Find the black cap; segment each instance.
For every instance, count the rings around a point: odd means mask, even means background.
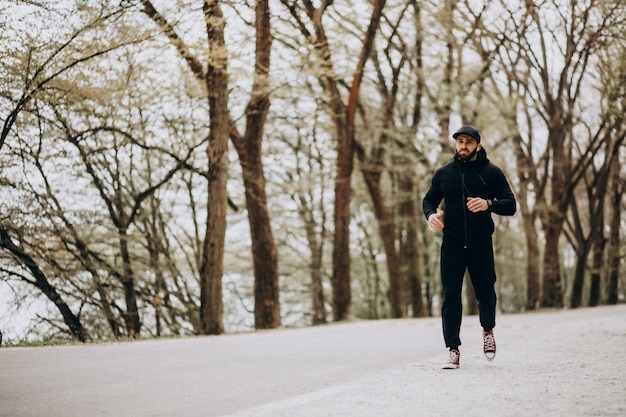
[[[477,129],[470,125],[464,125],[459,129],[452,135],[455,140],[458,136],[463,135],[467,135],[473,137],[479,144],[481,141],[481,137],[479,132]]]

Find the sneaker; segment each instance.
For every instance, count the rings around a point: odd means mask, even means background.
[[[459,368],[460,364],[460,354],[459,350],[455,349],[451,349],[449,352],[449,358],[447,362],[442,366],[442,369],[455,369]]]
[[[495,339],[493,334],[493,330],[487,332],[483,330],[483,348],[485,356],[489,360],[494,360],[496,353],[496,344]]]

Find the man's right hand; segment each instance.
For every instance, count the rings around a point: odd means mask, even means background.
[[[444,228],[444,224],[440,220],[444,214],[443,210],[440,212],[431,214],[428,219],[428,226],[431,232],[435,232],[436,230],[440,230]]]

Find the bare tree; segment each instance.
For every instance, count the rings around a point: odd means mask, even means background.
[[[542,264],[543,274],[541,305],[547,307],[561,306],[563,302],[563,288],[559,256],[559,245],[567,212],[576,188],[602,144],[602,137],[585,134],[577,125],[583,93],[588,84],[588,75],[593,69],[594,55],[615,33],[615,27],[619,25],[619,4],[610,4],[606,10],[596,4],[537,4],[529,2],[520,8],[502,5],[509,18],[501,25],[503,30],[492,35],[503,45],[499,50],[499,60],[508,77],[509,92],[524,100],[529,100],[522,108],[533,109],[526,112],[527,117],[523,121],[524,129],[517,124],[515,112],[509,112],[513,134],[518,140],[518,167],[526,184],[532,184],[536,203],[533,209],[541,220],[545,239]],[[529,269],[529,306],[537,305],[534,277],[538,271]],[[534,240],[533,221],[536,215],[530,214],[522,205],[528,238]],[[540,130],[546,132],[545,141],[533,140],[532,135],[537,135]],[[529,256],[537,256],[532,242],[529,246]],[[554,65],[554,54],[559,54],[559,65]],[[546,144],[542,151],[537,152],[542,142]],[[527,139],[524,145],[519,141],[524,135]],[[549,15],[552,25],[544,24]]]
[[[310,41],[316,52],[322,68],[318,76],[329,98],[330,108],[335,126],[335,133],[337,140],[337,170],[335,182],[335,224],[333,254],[333,316],[335,320],[345,320],[351,316],[351,299],[350,240],[349,226],[350,220],[351,181],[354,163],[353,158],[356,108],[365,64],[371,52],[375,36],[386,0],[376,0],[373,4],[372,12],[362,45],[362,47],[349,89],[347,105],[343,102],[339,79],[333,69],[332,56],[323,18],[328,9],[333,4],[332,0],[323,0],[317,8],[311,0],[304,0],[302,7],[292,0],[280,0],[289,10],[303,36]],[[307,25],[313,26],[310,30]]]
[[[242,168],[249,222],[252,239],[252,249],[255,279],[255,328],[261,329],[278,327],[281,323],[280,312],[277,251],[270,220],[268,205],[264,167],[262,160],[262,145],[266,119],[270,106],[270,55],[272,47],[272,36],[270,32],[270,10],[268,0],[257,0],[255,8],[256,49],[253,82],[250,99],[246,109],[246,127],[243,137],[239,134],[232,123],[231,137],[237,150]]]
[[[149,0],[142,0],[143,10],[159,27],[178,51],[198,80],[205,83],[208,94],[211,127],[207,152],[209,159],[209,198],[206,235],[201,264],[201,277],[203,333],[218,334],[223,332],[223,315],[222,282],[227,200],[226,186],[228,166],[227,152],[228,139],[232,138],[240,158],[243,173],[251,235],[255,272],[255,328],[272,328],[280,325],[280,316],[277,254],[270,224],[265,191],[265,180],[261,159],[263,128],[269,107],[269,89],[268,78],[271,44],[269,12],[268,2],[261,0],[256,3],[256,57],[253,87],[246,113],[246,131],[243,136],[237,131],[228,107],[228,83],[227,48],[224,32],[225,23],[220,0],[208,0],[201,3],[205,20],[209,55],[206,60],[206,68],[177,33],[175,27],[160,14]]]
[[[326,183],[325,172],[326,161],[322,149],[324,145],[318,135],[316,127],[317,123],[313,123],[311,137],[305,137],[298,133],[307,128],[303,126],[294,132],[295,138],[285,138],[284,142],[293,152],[296,162],[294,170],[288,170],[285,174],[289,183],[295,183],[294,189],[290,194],[292,200],[297,204],[299,216],[303,224],[311,259],[307,262],[310,272],[310,291],[312,310],[312,317],[311,324],[316,325],[327,323],[326,300],[323,287],[324,269],[324,250],[328,235],[325,190]],[[294,121],[295,126],[299,128],[302,122]]]
[[[64,217],[58,200],[54,199],[44,170],[43,149],[49,148],[44,131],[53,124],[50,119],[58,109],[74,99],[78,91],[81,69],[146,38],[139,31],[133,37],[100,36],[108,25],[116,24],[121,14],[119,8],[102,5],[98,8],[69,11],[77,23],[63,26],[63,30],[57,29],[57,34],[49,39],[30,38],[28,34],[21,36],[24,48],[11,49],[3,63],[11,79],[2,95],[8,104],[9,113],[5,120],[0,140],[0,149],[12,136],[16,139],[14,148],[22,159],[32,158],[27,164],[34,164],[35,171],[41,174],[47,191],[35,198],[43,202],[44,218],[50,218],[53,225],[58,218],[70,225],[70,231],[75,231]],[[61,291],[50,281],[41,285],[44,268],[36,265],[40,263],[22,249],[23,253],[18,259],[30,258],[31,272],[38,275],[34,284],[60,307],[61,301],[50,295]],[[43,13],[42,25],[55,25],[60,17],[59,10],[47,6],[34,4],[19,6],[26,7],[33,17]],[[127,285],[127,316],[130,331],[138,336],[140,327],[132,285]],[[38,126],[39,138],[34,137],[34,144],[30,151],[19,143],[20,134],[14,129],[18,123],[24,136],[37,133],[37,129],[33,129],[28,125]],[[68,319],[68,311],[61,309],[61,313],[75,337],[84,342],[86,333],[75,321]],[[102,286],[96,285],[100,293],[107,318],[117,335],[117,326]],[[50,266],[64,268],[54,258],[50,258],[44,253],[41,258]],[[7,232],[6,240],[8,249],[14,252],[18,246],[13,244]],[[84,243],[76,239],[76,249],[86,255]],[[94,273],[93,265],[87,265],[87,269]],[[72,85],[71,78],[76,76],[76,82]],[[89,47],[83,47],[88,39]],[[132,283],[132,279],[125,282]]]
[[[604,149],[597,154],[603,154],[602,163],[598,169],[591,163],[581,185],[582,191],[576,193],[577,197],[571,204],[570,209],[571,215],[566,221],[566,234],[570,242],[575,249],[577,257],[572,285],[572,292],[570,302],[570,308],[576,308],[583,305],[583,290],[587,267],[587,260],[589,253],[593,250],[593,256],[591,272],[591,289],[589,299],[589,305],[598,305],[600,295],[600,281],[606,238],[604,234],[605,211],[612,167],[617,163],[620,149],[626,135],[626,131],[621,128],[622,118],[618,116],[617,126],[610,122],[610,117],[604,119],[606,123],[596,135],[603,135]],[[584,217],[580,212],[579,206],[584,202],[589,206],[584,211]],[[586,225],[583,224],[582,218],[586,219]],[[608,103],[614,103],[613,99],[609,99]],[[587,198],[579,198],[583,196]]]
[[[424,93],[422,58],[421,6],[416,1],[408,1],[391,7],[384,20],[386,24],[379,37],[381,41],[372,55],[372,62],[376,72],[377,88],[383,110],[362,107],[364,124],[362,138],[355,143],[362,174],[372,201],[373,211],[377,220],[380,238],[383,243],[390,286],[389,293],[392,317],[405,317],[408,304],[414,316],[421,316],[425,314],[419,265],[419,252],[417,244],[417,209],[415,163],[422,158],[412,143],[412,138],[416,133],[422,111],[422,97]],[[407,73],[412,74],[408,78],[416,81],[415,86],[410,86],[409,92],[402,91],[402,86],[407,84]],[[381,127],[375,127],[373,123],[379,123]],[[404,31],[407,26],[412,32]],[[373,134],[367,132],[381,132]]]

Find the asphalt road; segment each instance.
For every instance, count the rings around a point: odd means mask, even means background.
[[[0,417],[181,416],[273,416],[391,416],[472,415],[517,416],[599,415],[626,416],[626,304],[613,307],[499,316],[495,333],[498,344],[498,355],[492,363],[482,357],[480,330],[477,317],[465,317],[462,330],[461,369],[451,371],[439,369],[446,357],[438,318],[371,321],[361,321],[301,329],[282,329],[245,334],[119,343],[31,348],[0,348]]]

